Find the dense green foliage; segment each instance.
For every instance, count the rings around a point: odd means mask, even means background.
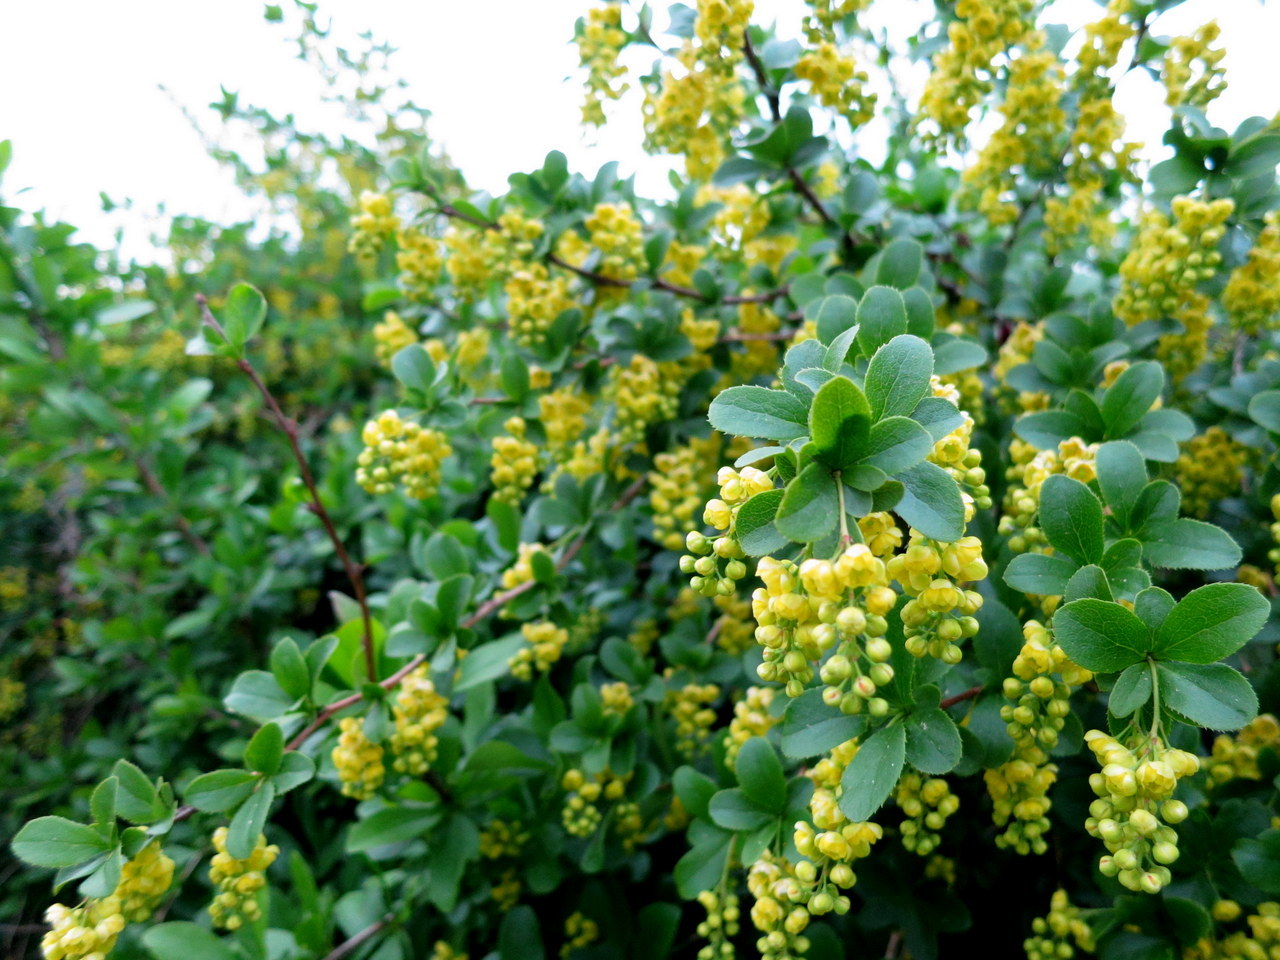
[[[1280,282],[1280,128],[1258,117],[1227,133],[1209,120],[1222,80],[1214,29],[1162,39],[1159,14],[1176,3],[1115,0],[1075,40],[1027,1],[944,4],[901,51],[863,27],[863,0],[814,0],[803,24],[761,29],[744,0],[674,4],[663,35],[648,8],[598,5],[577,26],[593,124],[626,82],[619,51],[650,44],[662,58],[643,84],[645,147],[685,157],[668,199],[639,198],[614,163],[586,178],[555,152],[498,198],[468,191],[382,68],[387,49],[337,50],[301,2],[299,56],[315,64],[353,120],[350,135],[330,139],[224,95],[217,113],[259,134],[260,158],[213,149],[287,229],[174,220],[163,267],[124,264],[17,206],[0,206],[0,420],[13,442],[0,464],[7,533],[0,548],[0,760],[6,834],[0,933],[7,950],[48,956],[208,960],[734,956],[953,956],[1252,957],[1280,942],[1280,668],[1276,664]],[[1121,66],[1163,82],[1172,158],[1144,170],[1110,101]],[[868,75],[901,57],[932,63],[921,103],[876,97]],[[859,139],[877,110],[893,132],[883,164],[860,158]],[[969,127],[985,104],[1003,119],[982,137]]]

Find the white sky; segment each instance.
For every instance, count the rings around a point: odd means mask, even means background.
[[[98,192],[133,200],[137,211],[169,210],[223,221],[255,213],[208,155],[178,107],[186,105],[214,132],[219,120],[205,105],[220,98],[219,85],[241,93],[243,100],[325,124],[327,115],[318,103],[320,84],[309,69],[293,58],[290,27],[265,24],[259,0],[115,0],[0,0],[0,138],[14,141],[14,160],[4,180],[4,194],[27,209],[40,208],[81,227],[83,239],[109,245],[114,227],[126,221],[131,254],[146,250],[141,212],[126,219],[102,214]],[[642,156],[636,92],[617,106],[614,124],[584,134],[578,123],[581,86],[571,29],[591,0],[322,0],[321,12],[347,37],[368,28],[400,49],[392,65],[409,81],[412,99],[434,111],[428,128],[476,187],[501,194],[509,172],[536,168],[551,148],[567,153],[571,168],[591,173],[606,160],[619,159],[624,175],[638,171],[642,192],[663,190],[666,164]],[[1158,20],[1155,33],[1180,34],[1215,16],[1222,25],[1230,87],[1210,116],[1228,129],[1252,113],[1271,117],[1280,107],[1274,54],[1280,35],[1280,2],[1264,7],[1256,0],[1189,0]],[[1134,74],[1122,84],[1118,99],[1128,118],[1131,137],[1148,143],[1147,156],[1158,159],[1168,116],[1155,86]],[[898,35],[912,31],[933,5],[925,0],[878,0],[871,15]],[[778,20],[792,36],[798,27],[803,0],[757,0],[755,23]],[[1078,26],[1096,17],[1101,8],[1088,0],[1056,0],[1045,20]],[[918,90],[922,75],[917,70],[899,78],[907,90]],[[651,52],[636,52],[631,64],[646,68]],[[666,27],[665,12],[658,12],[656,27]]]

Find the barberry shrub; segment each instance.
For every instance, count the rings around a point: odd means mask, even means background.
[[[1280,366],[1273,353],[1280,320],[1280,126],[1255,117],[1228,134],[1209,119],[1225,81],[1213,23],[1179,39],[1160,34],[1165,2],[1114,0],[1074,38],[1026,0],[950,4],[901,44],[877,29],[869,0],[811,0],[801,23],[757,26],[749,0],[673,5],[665,33],[648,7],[601,3],[577,24],[589,125],[617,121],[633,53],[658,57],[640,84],[645,147],[683,159],[666,198],[642,199],[612,163],[588,180],[555,152],[498,198],[472,192],[397,107],[362,152],[225,100],[220,111],[252,120],[278,151],[265,174],[231,155],[240,176],[295,212],[304,242],[266,248],[307,282],[272,277],[248,233],[194,256],[255,284],[128,269],[67,243],[69,232],[3,207],[0,281],[5,421],[21,439],[0,480],[22,522],[3,545],[4,637],[20,638],[0,698],[6,724],[25,723],[27,687],[82,711],[31,759],[31,720],[4,742],[30,821],[13,836],[11,875],[57,870],[40,950],[52,960],[325,958],[866,956],[1263,957],[1280,948],[1280,673],[1273,602],[1280,536]],[[1171,156],[1147,168],[1112,102],[1122,76],[1168,106]],[[342,51],[332,65],[311,4],[301,4],[301,48],[336,86],[349,70],[364,117],[395,87],[370,85],[370,60]],[[932,69],[918,103],[886,85],[905,57]],[[75,531],[50,576],[35,545],[47,530]],[[89,695],[95,685],[136,705],[138,722]],[[152,317],[151,333],[113,339],[112,327]],[[43,899],[25,878],[16,916]]]

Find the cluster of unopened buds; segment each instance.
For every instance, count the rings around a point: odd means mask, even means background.
[[[733,532],[738,510],[752,496],[774,489],[773,481],[765,472],[753,467],[745,467],[741,472],[723,466],[716,477],[720,487],[720,497],[707,502],[703,516],[704,522],[718,531],[716,535],[708,536],[698,531],[689,531],[684,543],[689,552],[680,559],[681,572],[690,576],[690,587],[704,596],[727,596],[736,592],[736,582],[746,577],[748,570],[744,561],[745,555]]]
[[[239,929],[245,921],[253,922],[262,915],[256,895],[266,884],[265,871],[275,860],[279,853],[278,846],[267,844],[265,836],[260,834],[249,857],[242,859],[233,858],[226,850],[227,829],[220,826],[212,838],[216,852],[211,862],[209,877],[217,891],[209,908],[215,926],[232,931]]]
[[[590,778],[581,770],[577,768],[566,771],[561,780],[561,786],[567,793],[562,813],[562,821],[566,832],[573,836],[586,837],[594,833],[604,819],[600,805],[600,801],[618,801],[624,797],[629,776],[618,776],[607,770]]]
[[[959,642],[974,637],[978,631],[978,622],[974,615],[982,604],[982,596],[975,591],[963,589],[959,583],[984,579],[989,570],[982,556],[982,542],[976,537],[965,537],[953,543],[942,543],[928,539],[913,530],[907,550],[887,563],[888,574],[902,584],[904,590],[911,598],[902,610],[906,649],[915,657],[929,655],[954,665],[963,658]]]
[[[939,834],[945,823],[959,808],[959,798],[952,793],[946,781],[940,778],[926,779],[914,771],[903,774],[895,790],[895,802],[907,817],[901,826],[902,843],[906,849],[921,856],[927,856],[936,849],[940,841]]]
[[[397,480],[402,483],[408,495],[423,500],[434,495],[438,487],[442,461],[452,453],[452,448],[442,432],[402,419],[395,410],[386,410],[376,418],[367,422],[362,432],[364,447],[357,459],[356,480],[367,492],[383,495],[392,491]]]
[[[1084,825],[1090,834],[1103,840],[1109,852],[1098,863],[1103,876],[1116,877],[1128,890],[1157,893],[1172,879],[1168,866],[1178,859],[1177,834],[1173,827],[1188,817],[1188,806],[1172,796],[1179,780],[1199,770],[1199,759],[1194,754],[1167,746],[1157,737],[1143,736],[1136,751],[1098,729],[1085,734],[1085,741],[1100,762],[1103,770],[1090,776],[1089,783],[1097,798],[1090,806],[1090,816]]]

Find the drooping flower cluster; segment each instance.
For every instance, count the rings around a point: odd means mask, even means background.
[[[1220,300],[1233,327],[1247,334],[1256,335],[1262,331],[1275,329],[1280,310],[1280,211],[1271,211],[1264,218],[1265,225],[1255,240],[1246,262],[1232,271]]]
[[[392,358],[401,350],[419,341],[418,334],[408,326],[397,312],[389,310],[385,313],[383,320],[375,325],[373,330],[377,360],[384,365],[389,365]]]
[[[1089,782],[1097,798],[1090,806],[1090,816],[1084,825],[1090,834],[1103,840],[1109,852],[1099,860],[1099,870],[1104,876],[1115,877],[1129,890],[1155,894],[1169,883],[1172,875],[1167,866],[1178,859],[1176,825],[1187,818],[1188,806],[1172,796],[1179,780],[1198,771],[1200,765],[1198,756],[1166,745],[1160,737],[1139,730],[1128,745],[1097,729],[1086,732],[1084,740],[1103,766],[1101,772],[1090,775]]]
[[[365,424],[362,433],[364,447],[357,460],[356,481],[369,493],[382,494],[391,492],[399,480],[406,494],[417,499],[427,499],[435,494],[440,481],[441,464],[453,451],[443,432],[402,419],[396,410],[387,410]]]
[[[598,126],[605,124],[604,100],[618,100],[630,85],[621,80],[626,74],[626,68],[619,63],[619,54],[629,38],[621,26],[621,2],[607,2],[589,10],[587,16],[578,22],[575,39],[579,52],[580,65],[587,70],[582,117],[583,124]]]
[[[741,747],[752,737],[763,737],[774,726],[781,721],[781,717],[772,715],[770,707],[775,698],[776,688],[752,686],[734,704],[734,716],[729,725],[725,743],[725,761],[727,766],[733,767]]]
[[[1043,533],[1036,524],[1039,509],[1041,486],[1048,477],[1055,474],[1063,474],[1084,483],[1091,482],[1096,477],[1095,460],[1098,444],[1085,444],[1077,438],[1069,438],[1060,442],[1056,450],[1037,451],[1029,444],[1015,438],[1011,441],[1009,456],[1012,464],[1006,472],[1008,483],[1002,504],[998,530],[1003,534],[1010,535],[1008,545],[1013,552],[1044,552],[1047,546]]]
[[[384,194],[365,190],[359,198],[359,213],[351,219],[352,233],[347,247],[362,265],[372,265],[388,240],[396,234],[401,223],[394,212],[391,199]]]
[[[119,881],[113,895],[119,900],[120,910],[126,921],[133,923],[143,922],[149,919],[172,884],[175,865],[173,860],[163,853],[160,841],[153,839],[134,856],[123,864]]]
[[[340,733],[337,744],[332,751],[331,756],[341,783],[341,792],[345,795],[360,800],[368,799],[381,787],[385,779],[384,747],[370,740],[365,732],[363,717],[346,717],[339,721]]]
[[[1049,913],[1043,918],[1038,917],[1033,922],[1033,936],[1024,941],[1024,947],[1028,960],[1069,960],[1076,955],[1077,950],[1087,953],[1093,953],[1095,946],[1093,932],[1083,918],[1081,909],[1071,903],[1065,890],[1059,889],[1052,894]]]
[[[716,712],[712,705],[717,701],[721,694],[721,688],[715,684],[688,683],[668,692],[665,701],[665,708],[674,721],[676,749],[686,758],[694,759],[704,754],[711,746],[712,729],[716,720]]]
[[[400,229],[397,239],[396,265],[400,272],[399,282],[409,299],[419,302],[431,301],[435,296],[435,290],[444,265],[443,245],[440,240],[417,228]]]
[[[520,629],[525,643],[509,661],[509,667],[513,676],[524,681],[532,680],[535,672],[539,674],[546,673],[560,660],[569,641],[569,632],[548,620],[524,623]]]
[[[216,852],[211,862],[209,878],[217,891],[209,907],[214,926],[234,932],[246,922],[253,922],[260,918],[261,910],[256,895],[266,884],[265,870],[277,859],[280,850],[275,844],[268,845],[265,836],[260,834],[249,857],[242,859],[233,858],[226,851],[227,828],[221,826],[214,832],[213,841]]]
[[[119,934],[127,924],[120,910],[120,903],[114,896],[100,899],[91,899],[74,908],[58,903],[51,905],[45,913],[45,919],[51,928],[42,938],[41,949],[45,960],[101,960],[114,949]]]
[[[567,833],[577,837],[587,837],[594,833],[603,820],[602,802],[624,799],[630,775],[619,776],[607,769],[591,778],[581,770],[576,768],[566,771],[561,780],[561,788],[567,791],[562,812],[562,822]]]
[[[912,529],[906,552],[891,558],[886,567],[888,576],[899,582],[910,599],[901,612],[908,652],[917,657],[930,655],[953,665],[963,657],[959,642],[977,635],[978,623],[974,615],[982,604],[982,596],[975,591],[963,588],[962,584],[987,578],[988,568],[982,556],[982,541],[976,537],[965,537],[953,543],[933,541]]]
[[[1056,780],[1057,766],[1050,761],[1050,752],[1057,743],[1070,709],[1069,699],[1072,687],[1088,682],[1092,675],[1070,661],[1046,627],[1032,619],[1023,626],[1024,644],[1013,664],[1013,676],[1004,680],[1003,693],[1006,700],[999,713],[1015,746],[1011,758],[1000,766],[985,771],[984,778],[993,803],[993,821],[1004,831],[995,838],[998,846],[1024,854],[1041,854],[1048,848],[1044,836],[1049,828],[1049,789]]]
[[[1280,747],[1280,723],[1272,714],[1262,714],[1233,735],[1221,734],[1214,741],[1210,756],[1205,762],[1209,788],[1218,787],[1237,779],[1262,780],[1262,774],[1258,764],[1259,752],[1265,749],[1276,750]]]
[[[437,756],[438,738],[435,733],[448,719],[448,700],[436,691],[426,664],[407,675],[401,683],[393,705],[394,728],[391,738],[391,748],[395,758],[393,764],[396,771],[418,778],[427,771]]]
[[[493,498],[514,505],[520,503],[538,473],[538,445],[527,437],[527,424],[522,417],[510,417],[503,425],[505,433],[495,437],[492,442],[491,470],[490,481],[493,488]]]
[[[868,75],[860,70],[853,56],[843,53],[831,41],[822,41],[815,48],[805,52],[793,66],[797,77],[808,84],[811,94],[825,106],[835,111],[856,128],[870,120],[874,114],[876,95],[867,91]]]
[[[668,550],[680,550],[684,545],[684,533],[694,525],[694,517],[704,502],[704,477],[709,473],[708,466],[719,460],[723,440],[718,433],[714,433],[706,438],[693,437],[688,442],[654,456],[654,468],[650,474],[650,505],[653,513],[654,539]]]
[[[907,818],[900,827],[903,847],[920,856],[927,856],[933,853],[940,841],[939,835],[947,819],[959,809],[960,802],[944,779],[937,777],[926,779],[918,772],[908,771],[901,776],[894,792],[894,801]]]
[[[1166,104],[1171,107],[1188,106],[1204,109],[1226,89],[1225,67],[1221,64],[1226,52],[1224,48],[1215,49],[1211,46],[1220,36],[1220,28],[1216,21],[1208,21],[1192,34],[1175,38],[1165,56],[1161,77],[1166,89]]]
[[[1185,442],[1175,466],[1178,482],[1182,495],[1182,510],[1189,515],[1202,518],[1207,516],[1213,504],[1221,499],[1237,494],[1241,488],[1243,473],[1250,449],[1238,442],[1217,425]]]
[[[748,466],[740,471],[724,466],[716,473],[721,496],[707,501],[703,514],[703,522],[714,529],[718,535],[709,537],[696,530],[689,531],[685,539],[685,546],[690,552],[680,558],[680,572],[691,575],[690,588],[705,596],[730,595],[736,591],[736,583],[747,575],[747,568],[743,560],[745,556],[734,534],[738,510],[754,495],[773,489],[773,480],[762,470]]]

